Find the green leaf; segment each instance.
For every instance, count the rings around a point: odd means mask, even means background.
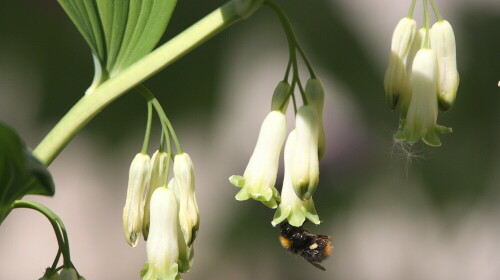
[[[35,158],[31,152],[26,147],[17,134],[7,126],[0,124],[0,225],[11,210],[11,204],[22,197],[27,194],[34,194],[50,196],[54,196],[55,190],[51,175],[43,164]]]
[[[115,62],[119,52],[122,43],[126,25],[129,9],[128,1],[120,0],[97,0],[97,5],[104,33],[106,43],[107,58],[106,65],[106,69],[111,69]]]
[[[96,76],[93,84],[87,92],[90,92],[107,79],[115,75],[150,52],[158,42],[166,29],[177,0],[58,0],[58,1],[87,42],[93,53],[98,59],[93,61],[96,65]]]
[[[99,14],[95,0],[57,0],[68,15],[89,45],[92,51],[100,60],[102,62],[106,61],[106,43],[103,35],[102,26],[100,19]]]
[[[109,70],[110,76],[114,75],[138,60],[150,52],[159,41],[167,26],[174,8],[178,0],[129,0],[130,4],[126,27],[121,46],[116,63]],[[102,2],[107,0],[98,0]]]

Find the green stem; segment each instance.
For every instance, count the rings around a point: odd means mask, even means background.
[[[151,102],[155,109],[162,123],[162,127],[166,134],[170,133],[175,144],[177,153],[182,153],[182,149],[179,142],[175,132],[172,126],[161,105],[148,88],[143,85],[137,85],[136,90]],[[170,148],[171,146],[169,142],[169,138],[167,138],[167,153],[172,154]]]
[[[296,80],[293,80],[291,86],[290,92],[291,96],[294,109],[294,112],[296,115],[297,111],[297,107],[296,100],[295,96],[294,91],[296,84]]]
[[[438,9],[436,4],[435,4],[434,0],[431,0],[430,2],[434,11],[435,14],[438,21],[442,21],[443,19]]]
[[[190,51],[232,24],[250,15],[260,5],[258,1],[252,4],[242,5],[241,1],[233,0],[212,12],[167,42],[112,78],[103,83],[90,94],[83,96],[56,125],[42,141],[33,152],[42,163],[49,165],[80,130],[105,107],[114,100],[162,69],[169,65]]]
[[[152,104],[149,100],[147,103],[148,111],[147,123],[145,135],[143,145],[141,151],[142,154],[147,154],[148,145],[150,137],[151,128],[152,120]]]
[[[409,12],[407,16],[409,18],[413,18],[414,9],[416,4],[416,0],[412,0],[411,6]]]
[[[295,47],[299,51],[307,68],[310,73],[311,77],[316,77],[310,62],[309,61],[306,56],[299,44],[295,33],[291,25],[290,21],[284,12],[277,4],[270,0],[264,2],[264,4],[270,7],[278,16],[287,37],[288,42],[290,51],[290,55],[293,56],[293,61],[297,64],[296,56],[295,51]]]
[[[51,268],[55,270],[59,261],[61,254],[62,253],[61,248],[59,248],[55,258],[51,267]]]
[[[296,50],[301,50],[299,44],[298,46],[297,40],[290,22],[286,15],[283,11],[278,5],[273,2],[269,0],[263,3],[268,6],[277,14],[279,18],[283,28],[287,36],[289,47],[290,54],[292,62],[293,80],[297,80],[300,79],[298,72],[298,65],[296,55]],[[303,56],[304,62],[305,62],[309,70],[311,76],[315,76],[311,66],[304,54]],[[304,104],[307,104],[307,99],[303,91],[300,91]]]
[[[24,208],[36,210],[42,214],[48,219],[52,226],[56,236],[59,248],[58,251],[58,255],[62,253],[64,260],[64,265],[68,265],[71,264],[69,246],[68,238],[65,230],[64,225],[57,215],[45,206],[35,202],[21,200],[17,200],[12,204],[12,208]],[[59,257],[56,255],[55,266],[56,265]]]
[[[283,81],[287,82],[288,80],[288,78],[290,71],[292,63],[293,63],[292,60],[291,56],[290,56],[287,66],[285,73],[285,75]]]
[[[160,145],[159,150],[160,152],[164,152],[165,140],[166,140],[165,137],[165,131],[164,133],[163,128],[161,132]]]
[[[311,78],[316,78],[316,76],[313,70],[312,66],[307,58],[307,57],[301,46],[297,43],[296,48],[297,46],[297,49],[301,55],[305,63],[307,68],[310,73]]]
[[[429,15],[428,6],[428,2],[427,0],[423,0],[424,10],[424,27],[426,30],[426,35],[424,44],[424,48],[430,48],[429,27]]]

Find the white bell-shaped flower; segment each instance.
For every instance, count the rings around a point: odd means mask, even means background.
[[[292,167],[294,153],[296,145],[296,132],[294,129],[288,136],[284,152],[284,177],[281,195],[281,201],[279,205],[272,221],[272,225],[275,226],[287,219],[292,226],[299,227],[303,224],[306,218],[316,224],[320,223],[319,217],[316,212],[312,198],[302,200],[296,195],[292,185]]]
[[[147,259],[148,257],[147,271],[143,277],[144,280],[173,280],[179,278],[178,267],[179,250],[178,245],[178,209],[177,202],[174,191],[165,187],[160,187],[154,191],[151,199],[150,212],[150,222],[149,235],[147,245]]]
[[[406,116],[411,99],[412,92],[411,91],[411,85],[412,81],[411,79],[413,63],[415,57],[417,53],[424,45],[426,34],[426,28],[422,26],[417,32],[414,39],[409,53],[407,57],[407,64],[406,68],[407,76],[407,80],[409,84],[410,89],[404,94],[400,96],[401,110],[401,118],[406,120]]]
[[[441,143],[438,134],[452,131],[451,129],[436,125],[438,112],[437,97],[437,61],[435,52],[431,49],[427,48],[423,48],[417,52],[413,63],[412,72],[412,96],[409,107],[405,124],[399,132],[394,136],[398,140],[410,143],[415,143],[421,139],[427,144],[433,146],[439,146]]]
[[[389,64],[384,77],[384,88],[388,105],[392,110],[399,104],[401,96],[399,95],[406,94],[410,90],[406,72],[406,59],[416,33],[416,22],[413,18],[405,17],[399,21],[394,31],[392,38],[390,59]]]
[[[188,154],[184,153],[180,154],[177,154],[174,159],[174,165],[173,169],[175,182],[174,189],[179,205],[179,220],[181,229],[185,240],[188,246],[191,245],[195,238],[199,227],[199,212],[196,200],[195,191],[195,182],[194,169],[192,161]]]
[[[129,170],[129,177],[126,201],[123,211],[123,228],[126,240],[130,246],[134,247],[137,245],[141,235],[143,222],[144,199],[144,195],[150,176],[151,169],[150,164],[150,157],[146,154],[139,153],[134,157]]]
[[[456,44],[453,29],[449,22],[444,19],[433,24],[430,35],[431,47],[436,52],[438,69],[438,94],[439,108],[444,111],[448,111],[454,104],[459,83],[459,76],[457,68],[456,55]]]
[[[280,111],[271,111],[265,119],[261,127],[256,146],[247,166],[243,176],[233,175],[229,179],[232,184],[238,187],[242,188],[234,198],[241,201],[251,198],[260,201],[267,206],[271,208],[276,208],[279,196],[275,186],[281,150],[286,134],[287,124],[285,115]]]
[[[305,89],[305,94],[309,103],[314,106],[318,115],[319,126],[318,145],[318,156],[320,160],[321,160],[325,153],[326,141],[323,119],[323,112],[325,95],[323,86],[321,80],[316,77],[314,78],[310,78],[307,82]]]
[[[151,163],[152,169],[150,179],[147,187],[144,207],[143,226],[142,231],[144,240],[147,240],[148,236],[150,220],[150,203],[151,197],[154,191],[159,187],[164,184],[167,173],[167,164],[170,159],[169,155],[165,152],[157,150],[151,158]]]
[[[319,169],[318,146],[319,124],[318,116],[315,109],[312,105],[306,105],[299,108],[296,117],[296,129],[297,137],[293,159],[292,168],[292,183],[295,193],[300,199],[305,200],[311,198],[319,181]]]

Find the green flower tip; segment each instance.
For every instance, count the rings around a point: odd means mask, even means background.
[[[243,176],[237,175],[233,175],[229,177],[229,179],[230,183],[235,186],[241,188],[245,185],[245,178]]]
[[[398,141],[403,141],[408,143],[413,144],[417,142],[421,139],[426,144],[430,146],[436,147],[441,146],[441,141],[438,134],[444,134],[452,132],[452,128],[447,127],[439,125],[435,125],[433,128],[426,130],[421,130],[417,132],[412,131],[407,129],[401,129],[394,135],[394,139]]]

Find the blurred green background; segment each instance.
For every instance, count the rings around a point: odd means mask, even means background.
[[[276,17],[265,6],[248,19],[231,27],[144,83],[157,95],[173,123],[185,151],[191,155],[196,166],[197,192],[201,214],[201,228],[196,244],[195,264],[186,279],[484,279],[500,279],[500,116],[499,111],[500,45],[500,3],[495,0],[462,1],[436,0],[443,16],[451,22],[457,39],[457,58],[461,81],[455,107],[449,112],[439,114],[438,123],[453,128],[453,133],[442,137],[443,146],[436,149],[417,143],[410,155],[392,142],[392,135],[397,128],[398,114],[386,108],[382,82],[394,27],[407,12],[411,1],[277,0],[291,19],[299,40],[326,88],[325,128],[327,135],[327,153],[321,164],[320,182],[314,199],[323,224],[307,227],[316,233],[332,235],[335,248],[331,257],[323,263],[328,271],[322,272],[281,248],[277,238],[279,231],[270,224],[274,211],[254,201],[238,202],[233,198],[237,191],[227,180],[230,175],[242,173],[251,154],[261,122],[269,110],[272,92],[284,73],[288,58],[286,40]],[[146,259],[144,242],[133,250],[124,242],[121,227],[121,213],[125,198],[128,167],[135,153],[139,152],[146,120],[146,107],[140,96],[130,92],[117,100],[91,121],[50,167],[56,183],[56,195],[52,198],[28,197],[47,205],[62,217],[69,230],[73,262],[87,279],[138,279],[139,270]],[[93,68],[89,48],[56,1],[25,0],[0,2],[0,121],[14,127],[33,149],[43,137],[81,96],[92,80]],[[38,279],[52,262],[57,249],[49,224],[39,214],[17,209],[9,215],[0,228],[0,279]],[[220,5],[225,1],[179,1],[162,43]],[[421,24],[421,8],[419,4],[416,17]],[[303,82],[308,74],[302,71]]]

